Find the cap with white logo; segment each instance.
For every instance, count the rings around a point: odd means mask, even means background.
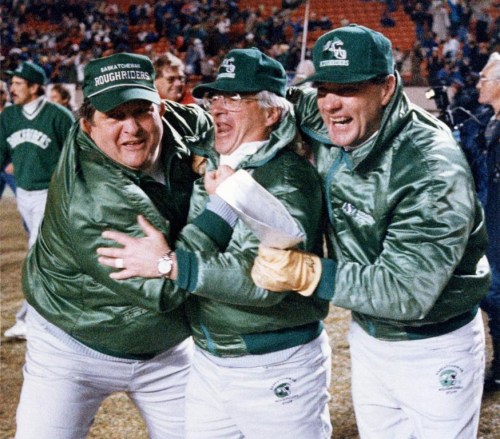
[[[146,100],[158,104],[162,103],[154,82],[155,75],[153,64],[149,58],[142,55],[126,53],[121,53],[90,61],[85,67],[83,89],[84,98],[89,99],[91,103],[98,111],[107,112],[122,104],[132,100]]]
[[[16,76],[21,78],[29,82],[38,84],[43,85],[47,82],[47,78],[44,69],[39,65],[29,61],[25,61],[18,66],[15,70],[7,70],[6,73],[10,76]]]
[[[250,48],[248,49],[235,49],[230,51],[223,60],[219,68],[218,74],[214,82],[199,85],[194,88],[192,92],[193,96],[197,98],[202,98],[206,92],[215,91],[229,93],[254,93],[265,90],[272,92],[280,96],[285,96],[286,84],[287,79],[285,70],[281,63],[266,55],[256,48]]]
[[[354,24],[335,29],[323,35],[318,39],[313,48],[313,58],[315,73],[301,82],[355,83],[368,80],[380,76],[394,73],[394,64],[391,41],[382,34],[366,27]]]

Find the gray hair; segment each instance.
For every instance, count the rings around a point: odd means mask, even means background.
[[[492,79],[500,79],[500,54],[497,50],[497,52],[493,52],[490,56],[485,66],[483,67],[483,71],[487,69],[491,71]]]
[[[261,108],[280,108],[281,112],[280,121],[281,121],[293,110],[293,106],[287,99],[267,90],[264,90],[257,93],[256,96],[259,101],[258,101]]]

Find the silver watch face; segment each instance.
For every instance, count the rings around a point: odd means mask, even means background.
[[[163,258],[159,261],[158,266],[158,270],[160,274],[164,275],[168,275],[170,272],[172,268],[172,260],[170,259]]]

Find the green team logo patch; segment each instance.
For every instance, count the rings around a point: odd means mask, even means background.
[[[439,391],[443,391],[447,393],[454,393],[464,387],[461,384],[461,378],[463,371],[459,366],[453,365],[448,365],[439,369],[436,374],[438,378],[439,382]]]
[[[300,394],[297,393],[296,386],[296,380],[290,377],[286,377],[277,381],[272,385],[270,389],[273,393],[275,397],[275,403],[282,404],[282,405],[291,403],[300,397]]]
[[[457,371],[454,369],[447,369],[443,371],[442,371],[439,376],[441,386],[444,387],[449,387],[454,386],[457,382]]]
[[[286,382],[278,385],[274,388],[274,394],[279,398],[284,398],[291,395],[291,387],[290,383]]]

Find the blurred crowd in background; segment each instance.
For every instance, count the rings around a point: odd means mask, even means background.
[[[289,75],[291,83],[311,73],[310,46],[306,52],[306,59],[300,62],[303,21],[280,1],[257,4],[244,8],[239,1],[204,0],[124,1],[119,2],[96,0],[1,0],[0,5],[0,65],[2,71],[13,70],[23,61],[30,60],[40,65],[47,73],[51,98],[75,111],[74,91],[82,85],[84,67],[90,59],[125,51],[146,54],[154,61],[162,97],[186,103],[194,102],[189,92],[194,83],[213,81],[221,60],[230,48],[257,47],[282,63]],[[474,166],[483,166],[482,154],[477,152],[477,136],[492,110],[479,105],[476,86],[480,72],[491,53],[500,50],[500,2],[480,0],[361,0],[365,2],[378,1],[386,4],[381,20],[382,26],[398,26],[390,15],[401,7],[415,24],[415,42],[412,50],[402,51],[394,44],[394,59],[406,85],[429,86],[435,91],[434,98],[441,118],[451,126],[461,138]],[[346,18],[322,16],[311,10],[307,29],[325,31],[350,23]],[[8,101],[8,86],[2,82],[0,104],[2,108]],[[54,84],[67,84],[66,88],[58,86],[52,91]]]
[[[168,52],[178,57],[185,63],[186,73],[199,81],[208,81],[212,79],[223,56],[230,49],[236,47],[257,47],[282,63],[292,79],[300,62],[303,25],[303,18],[293,18],[290,9],[283,9],[280,0],[273,6],[255,3],[253,8],[244,7],[237,1],[204,0],[186,1],[182,0],[127,2],[116,3],[98,0],[12,0],[0,2],[1,18],[1,70],[14,69],[20,61],[31,60],[41,65],[52,83],[68,83],[81,84],[83,69],[88,60],[112,53],[128,51],[147,54],[154,60]],[[397,22],[391,18],[391,13],[401,7],[415,24],[415,44],[413,50],[401,50],[395,45],[395,59],[407,85],[467,85],[483,67],[490,53],[498,49],[500,38],[500,16],[497,12],[500,2],[480,0],[363,0],[387,3],[381,21],[383,26],[397,26]],[[312,10],[309,17],[308,31],[326,30],[350,23],[345,18],[320,15]],[[306,58],[311,57],[308,49]]]

